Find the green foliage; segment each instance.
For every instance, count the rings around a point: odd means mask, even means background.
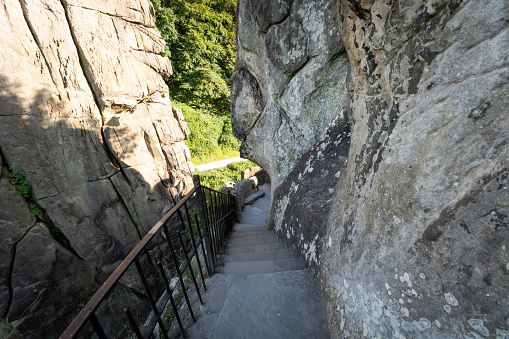
[[[197,240],[200,232],[198,226],[196,223],[195,215],[199,221],[197,222],[201,222],[199,212],[198,210],[190,210],[189,212],[189,216],[191,220],[191,226],[193,233],[194,239]],[[186,222],[185,229],[182,230],[182,234],[186,237],[188,243],[191,243],[192,239],[188,224],[187,222],[188,220],[186,218]]]
[[[15,188],[18,194],[26,200],[29,205],[30,212],[36,216],[42,212],[40,208],[33,202],[31,197],[32,187],[29,181],[28,181],[17,167],[17,164],[14,164],[9,167],[10,175],[9,173],[10,182]]]
[[[15,186],[15,188],[18,194],[26,199],[30,199],[31,195],[31,185],[25,178],[21,172],[17,169],[17,165],[13,163],[13,165],[9,167],[10,173],[9,175],[10,179],[10,183]]]
[[[235,37],[235,22],[236,0],[152,0],[156,15],[156,25],[167,45],[166,55],[170,57],[175,74],[167,80],[172,97],[178,101],[185,102],[194,107],[204,109],[212,113],[221,114],[229,114],[230,106],[229,100],[230,84],[230,79],[233,72],[236,54]]]
[[[42,211],[40,209],[35,203],[31,202],[30,204],[29,202],[29,208],[31,213],[36,216],[39,215]]]
[[[166,43],[165,50],[165,56],[172,58],[171,57],[171,53],[169,49],[169,45],[176,42],[178,35],[175,26],[175,16],[172,9],[166,6],[162,5],[163,1],[159,0],[152,0],[154,7],[155,14],[156,18],[156,25],[158,29],[161,34],[163,39]]]
[[[256,164],[250,161],[243,161],[229,164],[225,167],[208,171],[203,173],[195,173],[200,175],[200,181],[203,186],[206,186],[216,190],[220,190],[223,185],[227,182],[231,180],[236,182],[236,181],[240,180],[241,172],[244,169],[257,166]]]
[[[50,232],[55,236],[59,236],[63,233],[61,231],[58,227],[55,227],[51,228]]]
[[[231,157],[239,156],[239,148],[241,143],[233,137],[230,119],[228,115],[219,115],[209,114],[203,110],[193,108],[188,105],[177,102],[172,104],[181,109],[186,120],[190,132],[190,136],[186,143],[191,152],[192,160],[194,164],[200,164]]]
[[[167,311],[164,313],[163,318],[162,316],[164,322],[170,324],[173,319],[175,315],[172,307],[169,307]],[[182,300],[184,295],[183,296],[183,291],[181,287],[179,287],[175,296],[174,297],[175,304],[178,306]]]

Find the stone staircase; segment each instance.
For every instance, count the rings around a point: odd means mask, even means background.
[[[270,207],[270,185],[266,184],[258,188],[266,194],[257,194],[261,197],[250,205],[245,206],[240,223],[236,224],[229,238],[225,252],[220,258],[224,266],[218,267],[216,274],[206,280],[208,290],[203,294],[204,304],[197,307],[197,321],[187,330],[188,338],[330,338],[327,321],[327,309],[320,290],[315,281],[314,275],[301,259],[295,257],[292,251],[279,242],[275,234],[265,229]]]

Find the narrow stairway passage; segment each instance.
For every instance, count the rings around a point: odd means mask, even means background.
[[[242,214],[241,223],[237,223],[229,238],[225,252],[221,259],[224,263],[224,267],[217,267],[217,273],[206,280],[208,290],[203,294],[204,304],[197,307],[197,321],[187,331],[189,338],[330,338],[327,320],[327,308],[320,289],[311,270],[307,269],[303,260],[294,256],[293,252],[280,242],[273,232],[265,230],[270,206],[270,185],[266,184],[259,187],[266,194],[251,205],[245,206]]]

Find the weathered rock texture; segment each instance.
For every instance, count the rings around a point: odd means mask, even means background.
[[[319,8],[332,15],[348,55],[350,74],[347,84],[349,135],[347,125],[336,124],[307,152],[284,180],[279,179],[272,207],[272,225],[280,235],[320,270],[321,281],[329,299],[330,322],[336,337],[399,338],[456,338],[509,337],[509,113],[509,62],[508,2],[503,0],[407,1],[368,0],[335,0],[330,13],[328,5]],[[266,148],[267,143],[283,144],[283,138],[268,128],[255,139],[250,136],[262,120],[260,118],[246,138],[252,159],[273,169],[280,164],[286,166],[292,147]],[[289,126],[307,119],[305,110],[299,109],[303,95],[287,96],[286,101],[300,114],[289,115]],[[239,31],[239,40],[252,29],[251,18],[239,9]],[[286,52],[280,61],[290,70],[301,62]],[[264,84],[279,78],[276,71],[261,74],[257,82]],[[316,79],[325,79],[330,75],[322,69],[315,74]],[[292,49],[296,42],[289,41],[279,50]],[[267,70],[277,64],[269,57],[265,62]],[[295,23],[283,21],[290,30],[297,31]],[[240,54],[242,66],[251,60]],[[341,114],[324,111],[344,121]],[[331,92],[329,102],[339,98]],[[282,172],[268,170],[271,175]],[[251,33],[255,40],[260,33]],[[261,91],[271,87],[262,85]]]
[[[232,78],[231,106],[233,131],[236,137],[243,141],[241,148],[242,155],[258,163],[271,175],[272,187],[277,187],[286,177],[302,156],[319,138],[324,131],[340,117],[346,117],[346,95],[347,57],[330,14],[331,1],[325,0],[316,1],[290,0],[278,1],[240,0],[238,4],[237,53],[236,70]]]
[[[183,193],[191,183],[192,169],[188,167],[189,152],[184,143],[189,132],[180,110],[172,108],[164,78],[172,74],[170,61],[163,57],[164,43],[154,25],[155,19],[151,1],[97,1],[79,0],[21,1],[5,0],[0,8],[2,45],[0,55],[0,318],[5,319],[26,338],[57,337],[83,304],[139,240],[172,205],[168,190],[171,186],[178,193]],[[26,201],[18,195],[9,181],[8,167],[15,164],[32,185],[34,201],[44,212],[36,217],[31,214]]]

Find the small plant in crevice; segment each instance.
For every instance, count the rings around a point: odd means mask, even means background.
[[[31,185],[26,179],[22,173],[17,168],[17,164],[14,164],[9,167],[10,175],[9,173],[10,182],[13,186],[14,185],[16,190],[19,195],[27,199],[30,199],[31,189]]]
[[[9,166],[9,170],[10,174],[9,173],[10,182],[15,188],[18,194],[25,199],[29,206],[29,209],[32,214],[36,216],[40,215],[42,212],[40,208],[33,201],[31,197],[32,187],[29,181],[28,181],[17,167],[17,164],[12,164],[14,165]]]
[[[40,215],[42,211],[41,210],[35,203],[29,203],[29,208],[31,213],[36,216]]]
[[[61,230],[57,227],[52,227],[50,230],[51,234],[55,236],[60,236],[62,234]]]

